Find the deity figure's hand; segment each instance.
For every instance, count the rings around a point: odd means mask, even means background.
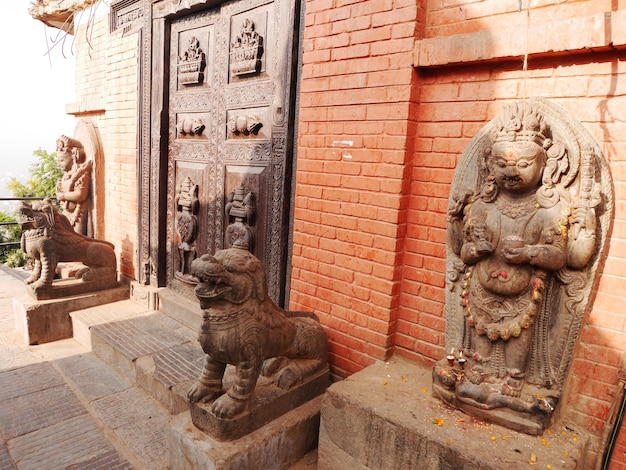
[[[569,220],[571,229],[569,234],[568,245],[568,254],[567,261],[568,265],[576,269],[584,267],[588,262],[595,250],[596,240],[596,225],[597,223],[595,209],[586,207],[573,207],[571,213]]]

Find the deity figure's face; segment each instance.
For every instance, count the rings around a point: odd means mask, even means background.
[[[493,146],[490,163],[490,169],[496,184],[502,191],[521,194],[533,191],[537,188],[545,165],[545,152],[540,146],[533,142],[523,141],[498,143]]]
[[[67,172],[71,170],[73,163],[73,158],[71,152],[63,150],[57,150],[57,162],[60,168],[63,172]]]

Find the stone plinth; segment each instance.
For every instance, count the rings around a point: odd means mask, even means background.
[[[206,404],[202,403],[190,403],[190,410],[193,423],[200,429],[220,441],[237,439],[257,429],[287,412],[324,393],[329,384],[329,378],[328,367],[288,391],[274,385],[269,379],[262,377],[258,381],[257,386],[248,404],[248,409],[230,419],[224,419],[216,417],[211,410],[212,402]],[[234,368],[229,365],[224,380],[224,388],[227,389],[232,385]]]
[[[377,469],[482,469],[525,468],[535,464],[538,468],[583,469],[586,438],[561,425],[554,425],[541,436],[530,436],[479,420],[450,407],[432,396],[431,368],[418,365],[400,357],[395,357],[387,363],[378,362],[341,382],[334,383],[327,390],[322,403],[318,458],[318,470],[350,469],[354,470]]]
[[[199,468],[221,470],[232,470],[250,468],[287,468],[315,447],[319,429],[319,412],[322,396],[318,397],[272,421],[248,435],[236,440],[225,442],[212,438],[194,426],[189,412],[180,413],[172,418],[166,437],[170,470],[195,470]]]
[[[16,330],[24,339],[25,343],[30,345],[41,344],[72,337],[72,324],[70,312],[98,305],[110,303],[128,298],[128,286],[122,286],[96,292],[49,300],[36,300],[26,294],[13,298],[13,306]]]

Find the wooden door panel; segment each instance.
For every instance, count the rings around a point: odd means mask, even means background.
[[[294,23],[295,5],[288,0],[262,1],[239,0],[173,20],[171,26],[169,65],[167,215],[167,286],[190,296],[192,285],[183,271],[185,255],[180,241],[186,236],[180,230],[192,218],[197,225],[198,234],[190,249],[198,256],[224,248],[235,242],[248,244],[249,249],[265,263],[271,297],[278,303],[284,290],[291,173],[293,153],[289,143],[293,141],[292,90],[292,42],[298,38],[293,29],[283,27]],[[197,215],[181,209],[179,192],[183,184],[197,189]]]

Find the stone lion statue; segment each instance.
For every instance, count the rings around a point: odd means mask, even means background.
[[[32,275],[24,281],[30,286],[34,293],[51,288],[58,262],[81,262],[86,266],[77,272],[76,278],[96,283],[101,289],[113,287],[117,284],[116,259],[113,245],[107,242],[90,238],[76,232],[67,218],[59,212],[49,199],[31,204],[22,202],[16,212],[19,225],[23,231],[21,239],[21,248],[34,262],[34,269]]]
[[[200,281],[194,290],[203,312],[203,322],[198,338],[206,355],[204,368],[199,378],[189,391],[188,396],[191,402],[208,402],[217,398],[210,409],[219,418],[230,418],[243,411],[255,388],[259,376],[272,377],[278,388],[289,389],[304,381],[327,366],[327,338],[316,316],[311,313],[285,311],[275,305],[268,295],[263,263],[245,248],[235,246],[218,252],[214,255],[204,255],[192,262],[192,274]],[[233,385],[222,395],[222,381],[227,364],[235,364],[236,370]]]

